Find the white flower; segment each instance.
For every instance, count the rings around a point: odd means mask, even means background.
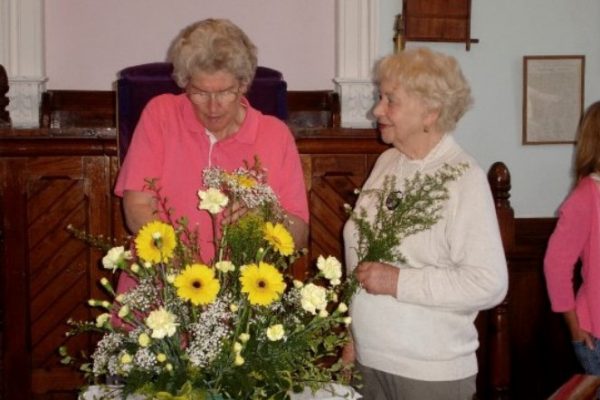
[[[141,333],[138,337],[138,342],[141,347],[148,347],[151,341],[150,337],[145,333]]]
[[[232,304],[229,305],[229,307],[230,311],[234,313],[238,311],[239,308],[237,304],[232,303]]]
[[[133,359],[130,354],[126,353],[125,353],[121,355],[120,360],[121,364],[128,364],[132,362],[133,360]]]
[[[239,335],[239,338],[242,343],[246,343],[250,338],[250,335],[247,333],[243,333]]]
[[[105,269],[110,269],[114,272],[119,266],[125,258],[125,253],[124,246],[117,246],[119,247],[114,247],[110,249],[107,253],[102,259],[102,264]]]
[[[111,317],[112,316],[108,313],[102,313],[96,317],[96,327],[101,328],[108,322]]]
[[[178,323],[176,323],[176,319],[175,315],[161,307],[160,309],[152,311],[145,320],[146,324],[152,331],[151,337],[154,338],[161,339],[167,336],[169,337],[175,334]]]
[[[342,270],[341,264],[335,257],[331,256],[324,258],[323,256],[319,256],[317,262],[317,268],[322,272],[324,277],[330,281],[331,285],[335,286],[341,284]]]
[[[224,273],[230,272],[235,270],[235,267],[233,263],[229,261],[220,261],[215,264],[215,268],[220,271]]]
[[[281,340],[284,336],[285,332],[284,328],[282,324],[271,325],[267,330],[267,336],[270,341],[276,341]]]
[[[326,318],[329,314],[327,310],[323,309],[319,311],[319,317]]]
[[[217,189],[213,188],[210,188],[205,191],[198,191],[198,195],[200,199],[199,209],[206,210],[212,214],[216,214],[220,213],[227,204],[228,204],[229,200],[227,196]]]
[[[351,324],[352,318],[348,316],[343,319],[344,324],[347,326]]]
[[[342,302],[338,305],[338,309],[337,310],[341,313],[345,313],[348,309],[347,305],[344,303]]]
[[[304,285],[304,283],[302,281],[298,280],[294,279],[296,280],[293,280],[293,284],[295,288],[299,289],[303,287]]]
[[[121,307],[118,312],[118,316],[119,318],[123,318],[127,316],[129,314],[130,310],[129,306],[125,305]]]
[[[302,288],[300,292],[301,296],[301,304],[303,309],[313,314],[316,314],[316,310],[321,310],[326,308],[327,302],[327,291],[322,287],[316,285],[312,283],[309,283]]]

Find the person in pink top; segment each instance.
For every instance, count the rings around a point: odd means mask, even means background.
[[[600,375],[600,192],[600,101],[589,106],[581,121],[578,131],[578,139],[575,157],[576,186],[561,206],[557,225],[549,241],[544,261],[544,269],[548,291],[553,311],[563,313],[571,334],[575,353],[586,374]],[[581,273],[582,283],[576,291],[573,284],[575,267],[581,260]]]
[[[197,191],[203,187],[202,173],[207,167],[217,166],[229,172],[248,163],[252,166],[256,156],[266,171],[268,182],[286,212],[286,225],[294,240],[296,248],[306,247],[308,237],[308,208],[302,169],[294,138],[286,124],[275,117],[264,115],[252,107],[244,96],[254,76],[257,65],[256,47],[242,30],[230,21],[222,19],[208,19],[194,23],[182,30],[172,43],[168,56],[174,67],[173,76],[178,85],[186,90],[180,95],[165,94],[153,98],[143,111],[117,179],[115,195],[122,196],[127,227],[134,233],[147,223],[160,217],[154,193],[146,188],[146,179],[155,179],[162,197],[166,199],[174,218],[185,216],[191,229],[198,229],[202,259],[208,263],[214,255],[211,220],[207,212],[198,211]],[[238,208],[228,217],[234,219],[243,214],[246,210]],[[119,282],[120,290],[131,284]]]

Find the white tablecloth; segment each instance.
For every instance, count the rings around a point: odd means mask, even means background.
[[[330,384],[313,395],[309,388],[305,388],[304,392],[297,394],[291,394],[291,400],[330,400],[343,399],[350,400],[359,399],[362,397],[350,387],[337,384]],[[80,400],[102,400],[121,399],[120,394],[119,386],[109,385],[103,385],[101,386],[89,386],[79,397]],[[127,397],[127,400],[144,400],[144,398],[140,396],[135,395]]]

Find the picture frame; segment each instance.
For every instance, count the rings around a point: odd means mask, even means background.
[[[583,111],[584,97],[584,85],[585,55],[569,55],[567,56],[523,56],[523,122],[522,143],[526,145],[575,143],[577,127]]]

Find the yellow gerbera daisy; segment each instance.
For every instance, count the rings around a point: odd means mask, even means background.
[[[171,225],[160,221],[153,221],[143,226],[135,239],[137,253],[143,260],[155,263],[163,262],[169,260],[173,255],[174,250],[176,246],[176,237],[174,229]]]
[[[202,264],[193,264],[187,266],[185,270],[175,278],[174,285],[177,289],[178,296],[186,300],[190,301],[195,305],[203,305],[213,303],[220,289],[220,282],[215,277],[214,269]]]
[[[263,231],[264,239],[268,241],[270,245],[274,247],[280,254],[284,256],[288,256],[292,254],[294,250],[294,242],[292,237],[288,230],[284,226],[283,224],[279,223],[274,224],[268,221],[263,227]]]
[[[240,279],[242,286],[241,291],[248,294],[248,298],[251,304],[256,305],[268,305],[279,298],[285,289],[286,285],[283,281],[283,275],[271,264],[261,262],[258,264],[252,264],[246,265],[241,274]]]

